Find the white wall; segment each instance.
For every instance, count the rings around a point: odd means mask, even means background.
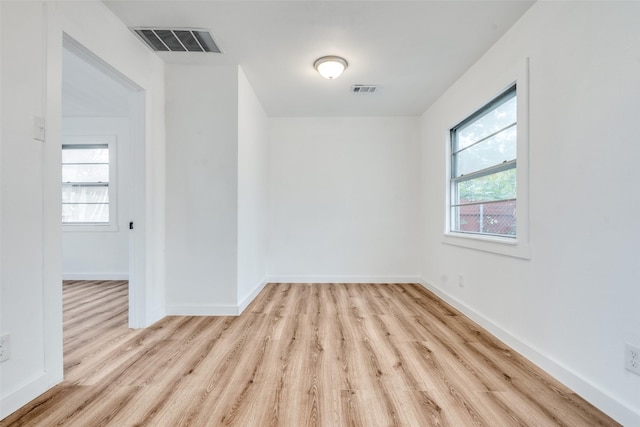
[[[44,92],[43,81],[43,8],[39,2],[18,3],[2,2],[0,6],[2,10],[0,22],[2,66],[2,114],[1,118],[2,148],[1,168],[2,230],[1,286],[2,304],[0,311],[0,333],[11,333],[11,359],[0,364],[0,419],[24,403],[24,396],[11,397],[24,388],[31,388],[25,392],[34,397],[46,387],[44,355],[45,347],[43,310],[45,274],[43,264],[44,251],[43,212],[43,161],[44,143],[32,139],[33,116],[44,116],[43,97]]]
[[[238,73],[238,236],[238,271],[237,275],[238,287],[238,303],[242,311],[266,283],[267,263],[267,222],[268,200],[268,125],[267,116],[240,67]]]
[[[1,162],[2,202],[1,318],[0,333],[11,332],[11,360],[0,364],[0,419],[62,380],[63,375],[62,352],[61,237],[60,184],[61,87],[63,30],[145,90],[146,127],[144,131],[145,146],[137,150],[145,165],[146,195],[142,209],[137,209],[142,227],[139,236],[144,236],[146,288],[140,290],[142,324],[149,324],[164,314],[164,277],[163,273],[164,235],[164,70],[162,62],[151,52],[100,2],[1,2],[2,78],[2,157]],[[33,141],[33,115],[46,117],[47,139],[45,143]]]
[[[633,2],[537,2],[518,23],[424,114],[421,121],[421,161],[423,196],[422,222],[424,229],[421,265],[425,283],[479,322],[624,425],[640,425],[640,377],[624,370],[624,350],[626,341],[640,345],[640,271],[637,258],[640,245],[640,205],[634,172],[640,160],[640,132],[636,124],[640,115],[640,4]],[[447,128],[471,113],[469,102],[496,81],[496,70],[505,70],[530,57],[530,163],[530,261],[443,244],[445,187],[446,138]],[[457,287],[457,274],[465,275],[465,287]]]
[[[166,92],[167,100],[167,310],[169,314],[190,315],[238,315],[251,301],[266,283],[268,179],[267,170],[268,138],[267,116],[240,67],[233,66],[183,65],[171,64],[167,66]]]
[[[238,69],[232,66],[168,65],[166,70],[167,158],[167,292],[167,311],[171,314],[236,314],[237,300],[238,144]]]
[[[115,219],[117,228],[106,231],[82,231],[82,226],[74,227],[70,232],[69,227],[63,229],[62,246],[62,271],[63,279],[84,280],[127,280],[129,270],[129,244],[130,196],[131,179],[129,175],[131,151],[129,119],[112,117],[78,118],[63,117],[62,130],[64,144],[65,136],[115,136],[115,160],[117,168],[116,191],[117,215]]]
[[[342,281],[416,281],[418,272],[417,225],[419,204],[418,179],[418,119],[404,117],[354,118],[273,118],[269,120],[270,153],[269,158],[270,205],[269,210],[269,273],[273,281]]]

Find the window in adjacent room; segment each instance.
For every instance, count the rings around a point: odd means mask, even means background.
[[[62,225],[112,225],[115,221],[115,189],[113,184],[114,180],[114,144],[109,142],[109,138],[105,138],[104,142],[94,143],[96,138],[84,143],[62,144]]]
[[[451,129],[450,186],[450,195],[449,218],[450,232],[465,234],[513,239],[517,238],[517,181],[516,177],[517,165],[517,102],[516,85],[508,89],[469,117]]]

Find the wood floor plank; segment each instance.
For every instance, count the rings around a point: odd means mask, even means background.
[[[240,317],[168,317],[146,329],[130,330],[127,326],[128,285],[126,281],[66,281],[64,285],[64,333],[65,381],[3,420],[0,426],[113,426],[118,427],[141,426],[257,426],[446,426],[617,426],[614,421],[421,286],[408,284],[268,284]]]

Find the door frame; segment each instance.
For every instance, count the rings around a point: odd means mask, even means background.
[[[145,157],[145,91],[122,73],[96,55],[70,36],[64,32],[62,45],[63,50],[67,50],[78,56],[118,83],[129,90],[129,102],[130,106],[129,121],[130,138],[129,163],[130,171],[129,175],[131,191],[126,192],[129,199],[129,216],[126,222],[133,222],[133,229],[129,229],[128,247],[129,313],[129,328],[139,328],[145,326],[146,301],[146,246],[145,242],[146,190]],[[61,141],[59,141],[59,147],[61,151]]]

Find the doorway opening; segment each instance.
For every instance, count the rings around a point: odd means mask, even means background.
[[[62,76],[61,166],[62,170],[61,192],[62,196],[62,280],[103,282],[128,280],[128,327],[139,327],[144,316],[144,283],[145,259],[143,233],[137,232],[136,225],[143,226],[145,192],[144,181],[144,91],[125,76],[66,34],[63,39]],[[140,217],[140,225],[135,222],[136,216]]]

